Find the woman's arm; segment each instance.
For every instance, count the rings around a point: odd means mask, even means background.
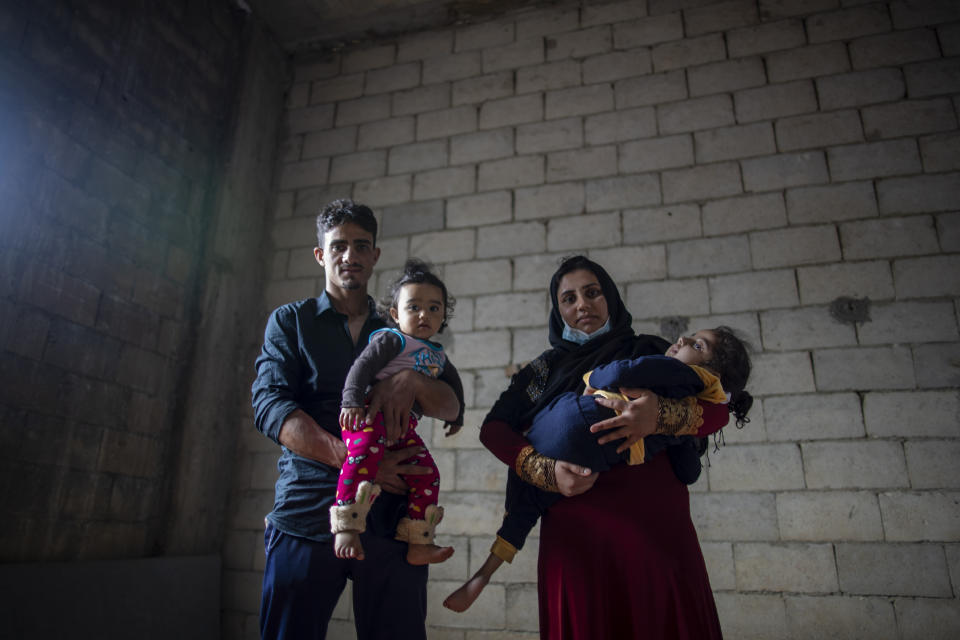
[[[526,439],[514,430],[507,422],[498,420],[489,420],[481,426],[480,440],[496,457],[513,469],[525,481],[547,491],[558,492],[567,497],[583,493],[592,487],[599,475],[589,469],[566,461],[553,459],[536,452]]]
[[[526,391],[534,376],[534,367],[532,363],[526,365],[513,375],[507,388],[502,392],[481,425],[480,442],[506,465],[513,468],[522,450],[530,444],[521,434],[522,425],[512,424],[533,407],[530,395]],[[543,359],[542,354],[538,360]]]
[[[534,400],[529,392],[530,385],[537,386],[537,382],[545,383],[550,363],[546,352],[524,367],[512,377],[509,386],[499,397],[481,427],[480,440],[497,458],[514,470],[521,479],[544,490],[558,492],[567,497],[585,492],[592,487],[598,475],[590,470],[566,461],[556,460],[538,453],[521,433],[521,429],[530,425],[515,425],[511,421],[532,409]]]
[[[701,401],[699,404],[702,409],[702,414],[703,422],[696,434],[697,437],[706,437],[718,431],[728,424],[730,414],[727,404],[718,404]]]
[[[702,437],[716,432],[729,421],[726,405],[698,401],[691,398],[674,400],[660,397],[644,389],[637,398],[628,402],[624,400],[596,397],[596,403],[621,413],[615,417],[596,423],[590,427],[591,432],[610,431],[597,439],[600,444],[624,438],[617,451],[621,453],[646,436],[656,433],[665,433],[671,435],[695,435]]]
[[[492,419],[487,421],[481,426],[480,437],[480,442],[502,462],[510,467],[514,467],[516,461],[523,449],[529,446],[529,442],[519,433],[512,428],[509,423],[501,420]]]

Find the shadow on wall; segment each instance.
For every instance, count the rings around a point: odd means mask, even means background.
[[[110,640],[136,638],[140,640],[211,640],[220,636],[220,560],[218,556],[203,556],[42,565],[0,565],[0,591],[3,595],[5,637],[38,640],[61,638]]]

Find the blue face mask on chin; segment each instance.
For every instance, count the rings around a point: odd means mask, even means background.
[[[565,323],[562,333],[562,338],[575,344],[582,345],[589,341],[606,333],[609,332],[611,326],[609,317],[604,325],[592,333],[588,334],[580,330],[571,327]]]

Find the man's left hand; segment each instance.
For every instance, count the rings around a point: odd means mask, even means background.
[[[374,385],[369,395],[369,401],[366,420],[368,424],[372,422],[378,412],[382,413],[387,438],[389,442],[396,442],[408,430],[410,415],[416,397],[417,385],[424,379],[423,375],[409,369],[401,371],[394,375],[381,381]]]

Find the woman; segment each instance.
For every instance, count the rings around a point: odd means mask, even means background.
[[[570,497],[555,504],[542,520],[538,572],[541,638],[554,639],[638,638],[700,640],[721,637],[717,614],[697,537],[690,518],[688,488],[677,479],[665,454],[641,465],[619,465],[600,475],[567,462],[550,459],[535,452],[521,434],[535,414],[561,392],[583,390],[582,374],[612,360],[664,353],[669,343],[655,336],[636,336],[616,286],[602,267],[579,255],[564,261],[551,280],[550,348],[517,374],[485,419],[480,436],[485,446],[529,483]],[[725,425],[728,415],[723,405],[665,400],[649,394],[633,402],[599,399],[600,403],[623,413],[594,427],[605,431],[599,442],[622,439],[621,450],[652,432],[709,434]]]

